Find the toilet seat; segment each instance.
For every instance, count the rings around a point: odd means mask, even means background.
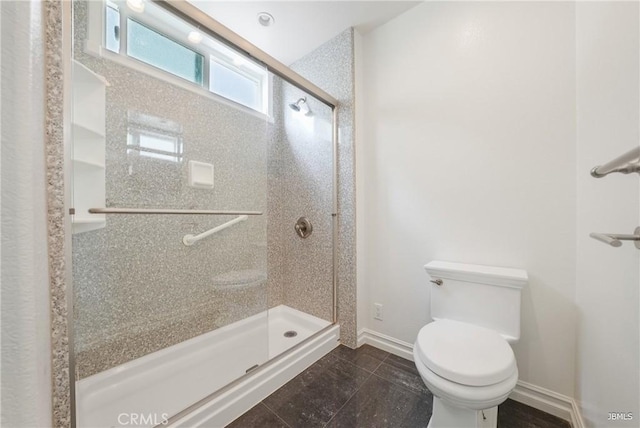
[[[517,380],[517,367],[515,357],[511,348],[505,339],[493,330],[458,321],[446,320],[438,320],[426,325],[420,330],[416,343],[416,354],[424,365],[431,371],[440,377],[459,384],[469,386],[485,386],[497,384],[512,378],[515,374]]]
[[[513,390],[517,383],[518,379],[518,369],[506,379],[496,384],[480,387],[463,385],[443,378],[433,372],[424,365],[419,357],[417,346],[414,349],[414,356],[416,367],[421,377],[429,389],[436,398],[446,399],[446,401],[462,408],[477,410],[484,410],[498,405],[505,401]]]

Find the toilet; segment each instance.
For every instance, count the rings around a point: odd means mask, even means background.
[[[414,360],[421,377],[434,397],[432,415],[427,428],[495,428],[497,424],[497,406],[506,400],[516,385],[518,378],[517,364],[510,344],[518,342],[520,334],[521,291],[528,281],[526,270],[438,261],[432,261],[424,267],[430,277],[431,293],[430,304],[432,321],[419,331],[413,350]]]

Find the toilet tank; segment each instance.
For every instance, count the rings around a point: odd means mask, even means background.
[[[505,268],[439,261],[433,261],[424,266],[430,277],[431,291],[430,305],[431,309],[431,316],[434,320],[447,319],[465,322],[495,330],[511,343],[517,342],[520,337],[521,299],[521,291],[528,281],[527,272],[521,269]],[[442,280],[442,285],[434,284],[435,280]]]

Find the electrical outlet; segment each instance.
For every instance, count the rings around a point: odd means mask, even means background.
[[[383,319],[383,305],[378,303],[375,303],[374,306],[374,319],[376,319],[382,321]]]

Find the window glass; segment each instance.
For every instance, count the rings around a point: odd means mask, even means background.
[[[105,18],[106,22],[105,41],[105,47],[109,50],[116,53],[120,53],[120,14],[117,8],[107,4]]]
[[[212,59],[210,69],[210,90],[215,93],[236,102],[259,111],[262,110],[261,101],[261,83],[247,76],[236,70],[231,69],[225,65],[213,60]]]
[[[204,56],[176,42],[132,19],[127,19],[127,54],[132,57],[200,85],[203,85],[203,76]]]

